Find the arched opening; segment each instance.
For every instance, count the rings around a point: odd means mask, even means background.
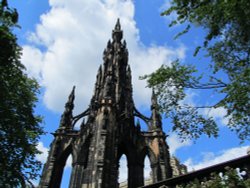
[[[65,169],[67,168],[66,161],[68,161],[68,167],[72,165],[69,165],[70,162],[72,164],[72,157],[69,157],[72,151],[72,149],[70,145],[60,154],[59,153],[57,160],[56,158],[55,166],[54,166],[52,174],[53,174],[49,187],[57,188],[64,187],[63,185],[62,187],[62,182],[63,174],[66,174]],[[66,178],[65,176],[65,179],[69,179],[71,178]],[[59,145],[58,148],[60,147]],[[69,173],[70,175],[70,172]]]
[[[148,158],[147,154],[144,160],[144,185],[147,185],[152,184],[152,169],[151,169],[149,157]]]
[[[69,156],[64,167],[63,173],[62,175],[62,179],[60,187],[69,187],[70,183],[70,178],[72,170],[72,155],[69,155]]]
[[[142,153],[141,157],[141,161],[144,165],[143,174],[144,181],[144,185],[148,185],[156,182],[156,170],[153,166],[152,168],[152,164],[156,164],[154,163],[158,160],[157,159],[154,154],[150,148],[146,146],[141,152]]]
[[[118,179],[119,187],[121,187],[127,185],[128,181],[128,167],[127,163],[128,164],[126,155],[124,153],[120,158],[118,164]]]

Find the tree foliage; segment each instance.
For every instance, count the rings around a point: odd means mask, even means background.
[[[195,179],[194,181],[190,182],[186,185],[181,185],[177,187],[181,188],[237,188],[246,188],[250,187],[250,180],[245,177],[239,173],[236,169],[231,169],[233,168],[226,167],[226,169],[225,173],[212,173],[210,177],[209,178],[205,178],[202,180]]]
[[[36,147],[39,137],[43,132],[41,126],[40,128],[41,117],[34,115],[34,108],[37,100],[36,95],[38,92],[38,85],[36,81],[27,77],[25,73],[25,67],[20,63],[21,48],[17,43],[17,38],[13,33],[12,29],[17,26],[18,14],[16,10],[9,8],[6,0],[2,0],[0,6],[0,178],[0,187],[23,187],[32,180],[36,178],[39,169],[41,164],[36,160],[35,155],[39,153]]]
[[[194,53],[195,57],[202,48],[213,61],[209,65],[211,68],[211,74],[209,74],[209,79],[204,79],[203,74],[197,73],[196,67],[185,64],[181,64],[177,61],[172,63],[172,66],[168,67],[163,65],[155,72],[149,75],[142,77],[148,80],[148,85],[155,88],[159,96],[159,100],[162,110],[168,116],[172,117],[174,125],[174,130],[178,130],[181,135],[198,138],[203,132],[210,136],[218,136],[218,128],[213,119],[202,116],[200,112],[202,108],[214,109],[219,108],[224,108],[227,112],[226,117],[229,119],[228,126],[231,130],[235,131],[241,140],[250,139],[250,65],[250,1],[246,0],[213,0],[215,1],[203,0],[196,1],[190,0],[172,0],[170,8],[161,14],[167,16],[174,12],[178,16],[168,25],[171,27],[177,24],[185,25],[186,28],[175,37],[178,37],[189,32],[192,27],[200,27],[204,29],[206,33],[203,44],[197,47]],[[198,106],[183,104],[186,94],[187,89],[199,89],[205,92],[211,90],[221,96],[221,99],[208,106]],[[223,78],[217,76],[223,74]]]

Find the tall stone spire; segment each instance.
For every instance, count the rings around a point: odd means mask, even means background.
[[[152,129],[162,129],[162,120],[161,115],[159,111],[159,106],[157,101],[157,97],[154,91],[154,89],[152,89],[151,105],[151,109],[152,113],[151,117],[152,121],[151,126]]]
[[[103,68],[100,68],[97,75],[97,79],[94,94],[96,100],[92,99],[92,101],[97,101],[101,104],[101,101],[110,100],[117,106],[117,110],[121,113],[128,111],[126,106],[133,104],[132,96],[131,73],[130,68],[128,64],[128,51],[126,47],[126,40],[122,41],[123,36],[123,32],[121,29],[120,20],[118,19],[112,32],[112,41],[109,40],[105,49],[103,53]]]
[[[103,73],[102,69],[102,65],[100,65],[98,71],[96,78],[96,80],[94,92],[92,100],[94,101],[98,101],[99,99],[101,89],[102,85],[102,77],[103,79],[102,71]]]
[[[59,130],[60,129],[70,129],[74,128],[72,126],[73,110],[74,106],[75,92],[75,86],[73,86],[73,88],[68,98],[68,100],[65,105],[65,109],[61,117],[60,124]]]
[[[65,110],[62,115],[59,129],[53,134],[55,138],[51,144],[48,159],[44,167],[40,183],[38,188],[59,188],[61,181],[64,167],[69,155],[72,154],[72,171],[69,188],[92,188],[96,187],[101,188],[118,188],[119,165],[119,161],[122,155],[126,155],[128,163],[128,188],[131,188],[143,186],[144,180],[143,173],[144,161],[146,154],[149,158],[151,163],[153,183],[171,177],[171,168],[169,165],[169,158],[168,147],[165,140],[166,136],[161,128],[161,119],[158,110],[156,97],[153,91],[152,96],[152,116],[149,118],[139,113],[134,104],[132,93],[132,83],[131,70],[128,64],[128,51],[126,45],[126,41],[122,40],[123,36],[119,18],[112,32],[112,39],[108,41],[106,48],[103,53],[103,63],[100,67],[97,74],[93,97],[88,108],[80,114],[73,116],[75,86],[73,89],[65,106]],[[142,119],[150,128],[146,131],[141,131],[140,123],[135,123],[136,117]],[[80,130],[73,129],[73,125],[76,125],[80,123]],[[81,124],[80,119],[86,117],[86,121],[82,120]]]

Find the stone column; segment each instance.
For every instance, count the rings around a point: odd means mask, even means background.
[[[135,162],[128,162],[128,188],[133,188],[143,186],[144,182],[144,166],[143,164],[139,164],[134,158]]]

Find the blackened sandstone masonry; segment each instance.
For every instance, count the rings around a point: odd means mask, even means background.
[[[103,53],[103,65],[100,66],[96,78],[94,93],[89,106],[86,110],[77,116],[73,116],[74,100],[74,87],[65,106],[65,110],[61,117],[60,126],[53,134],[55,138],[51,144],[48,159],[44,166],[39,188],[56,188],[60,187],[64,167],[67,159],[70,154],[72,155],[72,170],[69,188],[118,188],[119,164],[120,157],[125,154],[127,158],[128,168],[128,188],[134,188],[144,185],[144,159],[148,155],[152,171],[152,176],[153,182],[159,181],[172,177],[172,171],[170,165],[170,158],[165,134],[162,129],[162,124],[161,117],[158,111],[158,106],[155,94],[152,92],[151,107],[152,114],[150,118],[141,114],[135,107],[132,94],[131,71],[128,61],[128,53],[125,40],[122,41],[123,33],[118,19],[112,34],[112,41],[108,41],[107,46]],[[140,124],[135,122],[136,117],[142,119],[148,126],[148,131],[141,131]],[[75,130],[74,127],[77,121],[82,121],[80,130]]]

